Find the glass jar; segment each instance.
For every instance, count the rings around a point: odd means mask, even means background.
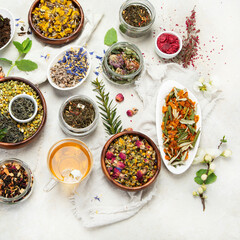
[[[151,28],[152,24],[154,23],[156,14],[153,5],[147,0],[126,0],[128,1],[124,2],[120,8],[119,13],[119,19],[120,23],[119,25],[119,29],[121,33],[133,38],[136,38],[141,37],[148,33]],[[128,24],[123,18],[122,14],[125,9],[131,5],[139,5],[145,8],[146,8],[150,15],[150,18],[151,20],[149,24],[143,27],[135,27]]]
[[[95,130],[96,129],[99,117],[99,111],[97,106],[95,102],[90,98],[84,95],[77,95],[69,98],[65,101],[64,101],[59,110],[59,121],[61,129],[67,134],[71,136],[82,137],[83,137],[89,134]],[[74,100],[82,100],[87,102],[93,105],[94,110],[95,114],[94,121],[88,126],[84,128],[74,128],[67,124],[64,119],[63,116],[63,112],[67,104],[71,101],[73,101]]]
[[[28,181],[27,186],[24,191],[21,194],[11,198],[8,198],[0,196],[0,202],[8,204],[13,204],[22,202],[29,198],[31,194],[33,189],[34,177],[32,172],[28,165],[22,161],[16,158],[8,158],[10,159],[1,160],[0,163],[0,167],[5,164],[10,163],[16,163],[23,167],[26,172],[28,177]]]
[[[134,83],[137,78],[141,74],[144,64],[144,63],[141,51],[140,50],[136,45],[126,42],[119,42],[114,44],[107,50],[103,59],[102,67],[105,78],[111,82],[117,85],[128,85]],[[112,52],[118,48],[126,48],[130,49],[135,52],[138,58],[139,62],[139,68],[134,72],[130,74],[126,75],[119,74],[112,70],[109,65],[108,62],[108,60]]]

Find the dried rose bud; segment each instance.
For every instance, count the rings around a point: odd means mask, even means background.
[[[143,174],[141,170],[139,170],[136,175],[137,175],[137,179],[140,183],[143,179]]]
[[[133,131],[133,128],[127,128],[122,131]]]
[[[133,116],[133,111],[132,110],[128,110],[127,113],[128,116],[131,117]]]
[[[123,160],[127,159],[126,158],[126,155],[124,153],[120,152],[119,155],[119,157]]]
[[[124,163],[119,161],[117,164],[117,168],[124,169],[125,168],[125,164]]]
[[[112,176],[114,177],[112,178],[118,178],[120,174],[120,171],[116,168],[114,168],[114,171],[112,172],[114,172]]]
[[[109,150],[106,154],[106,158],[108,159],[112,159],[114,156],[115,155],[111,152]]]
[[[135,144],[136,144],[136,146],[140,148],[140,147],[143,143],[141,141],[137,140]]]
[[[120,93],[116,95],[115,99],[117,102],[121,102],[125,99],[124,98],[123,94]]]

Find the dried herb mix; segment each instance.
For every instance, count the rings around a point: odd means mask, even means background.
[[[155,175],[157,170],[157,166],[156,153],[151,145],[144,139],[137,136],[127,134],[114,140],[110,145],[106,154],[105,159],[105,163],[107,170],[111,177],[117,182],[125,186],[130,187],[134,187],[141,186],[145,184]]]
[[[63,111],[63,118],[68,125],[74,128],[83,128],[87,127],[94,121],[95,117],[95,112],[94,108],[92,104],[86,101],[80,99],[76,99],[76,100],[69,101]]]
[[[139,69],[140,64],[140,60],[139,57],[135,51],[127,47],[117,47],[111,51],[111,53],[108,59],[108,64],[111,69],[118,74],[123,75],[128,75],[135,72]]]
[[[28,175],[25,169],[18,163],[13,161],[13,162],[6,163],[0,166],[0,196],[3,197],[8,198],[12,198],[17,196],[23,193],[26,189],[28,185]]]
[[[81,17],[79,10],[74,4],[71,0],[40,0],[40,4],[33,10],[32,15],[32,20],[35,27],[41,34],[48,38],[59,39],[70,36],[77,28],[79,25]]]
[[[11,31],[10,20],[9,18],[4,18],[1,14],[0,17],[0,47],[1,49],[4,45],[8,44],[7,43],[10,39],[11,35]]]
[[[31,118],[35,110],[35,107],[33,102],[29,99],[22,97],[23,98],[19,98],[12,102],[11,110],[14,117],[15,117],[20,120],[25,120]]]
[[[123,10],[122,15],[122,16],[126,23],[132,26],[137,27],[144,27],[148,25],[151,21],[151,18],[149,12],[147,8],[141,5],[131,5],[127,7],[127,8]]]
[[[70,87],[74,86],[80,82],[85,78],[89,68],[89,61],[87,55],[87,51],[83,48],[81,48],[77,50],[72,49],[66,52],[62,58],[50,69],[50,74],[53,81],[56,85],[62,88]]]
[[[38,107],[38,111],[34,119],[31,121],[27,123],[17,123],[17,128],[23,133],[24,139],[25,140],[32,136],[38,129],[42,121],[43,117],[43,106],[41,101],[36,91],[31,87],[27,84],[23,82],[14,80],[10,80],[10,81],[1,82],[0,85],[0,113],[6,116],[10,116],[8,111],[9,103],[14,96],[21,94],[26,94],[30,95],[37,101]]]

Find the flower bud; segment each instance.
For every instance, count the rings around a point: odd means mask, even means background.
[[[123,94],[120,93],[116,95],[115,100],[120,103],[121,102],[125,99],[124,98]]]
[[[204,161],[207,162],[211,162],[212,160],[212,156],[210,154],[206,154],[204,157]]]
[[[204,182],[206,180],[208,176],[206,174],[202,174],[201,178]]]
[[[224,150],[221,154],[221,156],[226,157],[226,158],[231,156],[232,155],[232,151],[229,149]]]
[[[193,193],[193,196],[198,196],[197,192],[195,190]]]
[[[211,163],[210,165],[210,169],[213,173],[215,169],[215,164],[213,163]]]
[[[203,188],[201,187],[198,188],[198,193],[201,194],[203,193]]]
[[[204,184],[200,187],[204,190],[202,191],[206,191],[207,188],[205,184]]]
[[[205,199],[207,199],[207,196],[205,195],[202,197]]]

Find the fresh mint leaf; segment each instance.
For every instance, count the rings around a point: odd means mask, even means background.
[[[12,64],[12,61],[5,58],[0,58],[1,61],[4,61],[10,64]]]
[[[198,176],[194,178],[194,180],[197,184],[202,185],[203,183],[203,179],[202,181],[201,177]]]
[[[200,170],[196,172],[196,175],[199,177],[203,176],[202,175],[207,173],[207,170],[205,169],[200,169]]]
[[[25,40],[24,40],[22,44],[23,48],[23,53],[25,53],[25,54],[29,52],[32,46],[32,41],[28,38]]]
[[[115,29],[113,28],[112,28],[108,30],[104,38],[104,44],[108,46],[110,46],[117,42],[117,33]]]
[[[29,60],[23,60],[25,59],[18,61],[15,62],[15,63],[18,69],[22,71],[32,71],[38,68],[38,65],[36,63]]]
[[[24,50],[24,48],[22,44],[16,41],[13,41],[14,46],[18,49],[19,53],[22,54]]]
[[[210,174],[205,182],[205,184],[210,184],[216,181],[217,180],[217,176],[213,173],[211,174]]]

